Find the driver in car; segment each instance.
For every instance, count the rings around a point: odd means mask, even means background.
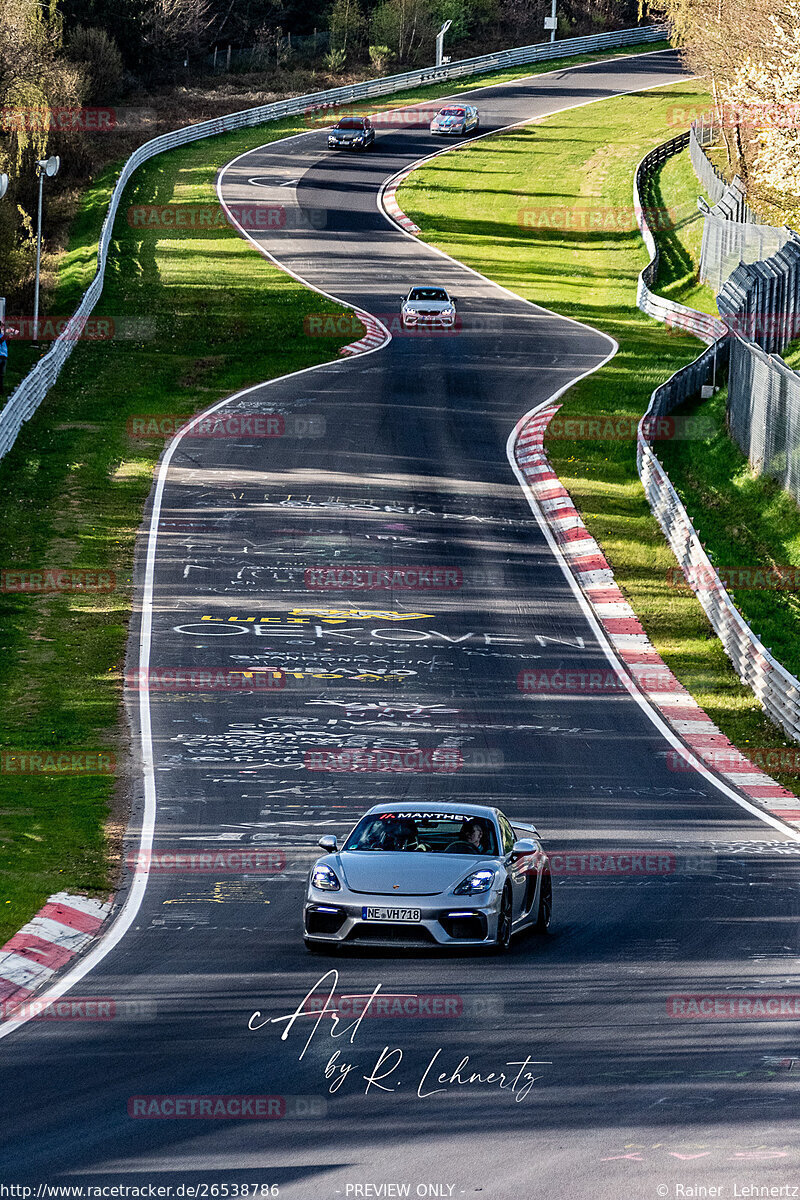
[[[419,840],[417,824],[413,819],[402,819],[397,821],[393,831],[395,842],[394,849],[408,851],[429,851],[429,846]]]
[[[482,823],[478,820],[474,820],[466,823],[462,830],[461,836],[465,840],[474,848],[476,852],[485,853],[487,849],[486,842],[486,834]]]
[[[473,819],[464,822],[459,832],[458,840],[453,842],[446,848],[446,852],[471,853],[488,853],[487,836],[483,823],[477,819]]]

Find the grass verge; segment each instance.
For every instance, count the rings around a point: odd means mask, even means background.
[[[118,835],[122,821],[124,733],[120,726],[121,681],[131,600],[131,572],[134,541],[163,441],[131,442],[125,424],[131,415],[189,415],[240,387],[331,359],[344,341],[304,337],[303,320],[308,313],[342,311],[262,260],[249,245],[226,226],[189,238],[133,228],[118,220],[104,297],[96,312],[119,323],[144,317],[152,324],[144,336],[80,344],[69,359],[59,381],[0,466],[0,563],[4,570],[64,567],[107,573],[117,581],[112,591],[37,595],[0,592],[0,703],[4,712],[0,750],[0,943],[37,910],[49,893],[59,889],[101,891],[107,887],[119,846],[103,830],[110,810],[118,814],[112,829]],[[216,169],[248,146],[289,134],[296,127],[286,122],[198,143],[146,163],[129,185],[121,211],[136,203],[217,205],[213,182]],[[74,301],[91,271],[92,237],[104,184],[90,194],[65,261],[60,289]],[[32,775],[22,755],[81,754],[98,750],[118,757],[118,771],[90,774],[95,761],[69,757],[65,770]]]
[[[101,751],[124,762],[124,731],[120,725],[121,677],[130,608],[133,545],[161,444],[130,443],[125,426],[129,415],[189,415],[238,388],[333,358],[342,342],[303,337],[303,316],[336,308],[272,268],[230,230],[183,238],[128,228],[123,214],[130,204],[217,204],[212,182],[216,169],[246,148],[305,129],[302,117],[206,140],[155,159],[136,173],[124,196],[98,313],[121,323],[145,315],[154,325],[153,337],[78,345],[49,397],[0,465],[0,566],[4,569],[77,568],[112,573],[118,586],[109,593],[35,596],[0,592],[0,701],[4,714],[0,743],[0,945],[56,890],[103,892],[112,877],[124,818],[125,782],[114,775],[70,772],[30,775],[19,772],[20,756]],[[87,192],[59,266],[57,283],[44,312],[71,314],[94,274],[99,232],[119,166],[109,168]],[[634,48],[561,60],[405,93],[379,101],[384,108],[642,50]],[[14,387],[34,359],[33,347],[13,344],[8,384]]]
[[[709,201],[699,186],[687,150],[668,159],[648,179],[642,201],[652,215],[650,222],[659,246],[659,269],[653,289],[668,299],[713,315],[719,314],[713,289],[699,280],[699,265],[703,226],[703,217],[697,206],[698,195]]]
[[[124,158],[106,166],[85,192],[79,209],[71,225],[68,247],[62,254],[46,256],[48,275],[55,274],[55,284],[51,292],[43,296],[42,312],[64,317],[72,313],[95,273],[99,235],[114,185],[123,164]],[[363,105],[366,109],[385,111],[421,101],[509,82],[534,75],[563,70],[573,66],[621,57],[670,49],[669,42],[663,41],[644,46],[632,46],[543,62],[419,88],[376,99]],[[11,350],[6,383],[9,394],[48,347],[44,344],[39,352],[29,343],[15,341]],[[254,94],[250,99],[251,104],[266,102]],[[179,109],[173,126],[181,124]],[[159,128],[149,132],[147,136],[166,131]],[[305,126],[298,124],[295,131],[300,133]],[[252,130],[249,136],[255,139],[256,135]],[[269,131],[272,125],[262,126]]]
[[[564,415],[629,417],[632,432],[654,387],[698,355],[700,343],[646,318],[635,306],[636,279],[647,258],[631,209],[632,174],[643,154],[669,136],[668,110],[677,103],[692,106],[708,96],[700,82],[684,83],[596,103],[590,110],[567,111],[511,133],[484,140],[431,162],[411,176],[400,191],[399,204],[422,227],[424,239],[521,295],[613,335],[621,349],[603,370],[577,384],[564,400]],[[553,464],[614,569],[618,581],[665,661],[725,733],[741,748],[783,746],[785,740],[765,716],[751,691],[741,684],[693,593],[669,583],[675,561],[647,504],[636,469],[634,436],[621,441],[548,440],[545,446]],[[668,261],[665,285],[676,298],[697,300],[696,284],[680,256],[691,249],[687,240]],[[561,210],[571,219],[567,228],[523,228],[518,217],[520,209]],[[661,193],[673,202],[671,178],[684,170],[676,163],[660,179]],[[797,779],[783,778],[784,785],[797,789]],[[682,237],[696,237],[688,225]],[[521,395],[520,413],[528,406]]]

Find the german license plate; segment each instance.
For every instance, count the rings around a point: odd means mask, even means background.
[[[415,923],[421,921],[421,910],[417,908],[397,908],[365,906],[362,909],[362,919],[366,921],[373,921],[407,923]]]

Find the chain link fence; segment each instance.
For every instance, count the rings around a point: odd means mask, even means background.
[[[713,203],[711,208],[702,199],[699,203],[705,215],[700,260],[700,281],[710,285],[717,295],[740,263],[750,264],[770,257],[779,251],[792,236],[789,229],[760,223],[747,202],[745,185],[737,175],[728,185],[703,149],[717,143],[717,129],[713,123],[695,123],[690,133],[690,155],[697,176]]]
[[[800,375],[789,368],[781,358],[771,355],[740,337],[734,336],[731,341],[731,358],[727,414],[730,433],[757,474],[765,474],[774,479],[800,503]]]
[[[755,223],[740,180],[735,179],[716,206],[706,214],[703,242],[707,282],[719,281],[717,301],[720,314],[731,334],[727,413],[729,431],[756,473],[772,477],[800,503],[800,376],[778,356],[800,333],[800,239],[792,230]],[[697,150],[691,160],[699,166],[698,177],[704,185],[711,167],[699,138],[695,135]]]
[[[747,396],[754,390],[746,384],[745,374],[759,357],[769,363],[768,356],[730,332],[723,321],[670,302],[649,290],[657,272],[658,248],[640,199],[647,175],[672,154],[692,145],[688,134],[661,145],[644,158],[637,169],[634,181],[634,205],[643,239],[652,258],[640,277],[638,306],[657,319],[676,324],[679,317],[683,328],[692,329],[692,321],[684,315],[694,313],[696,335],[709,342],[712,329],[720,336],[695,360],[654,390],[637,432],[637,467],[648,502],[675,557],[740,678],[751,689],[770,718],[791,737],[800,741],[800,681],[784,668],[751,630],[714,568],[686,511],[653,449],[651,430],[657,426],[656,418],[669,416],[684,400],[701,394],[701,387],[710,383],[731,354],[729,377],[741,375]],[[793,445],[800,446],[800,421],[796,422]],[[800,418],[800,390],[793,411],[793,418]],[[800,378],[782,364],[783,372],[800,382]],[[766,430],[766,421],[758,420],[758,427]]]

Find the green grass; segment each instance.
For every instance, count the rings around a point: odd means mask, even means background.
[[[64,317],[72,313],[95,274],[99,235],[114,185],[124,163],[118,162],[109,165],[88,188],[71,229],[68,250],[59,258],[57,279],[52,294],[43,297],[42,312]],[[562,58],[419,88],[359,103],[357,107],[384,111],[425,100],[513,81],[533,75],[563,70],[569,67],[608,59],[669,49],[669,43],[665,41],[646,45],[626,47],[579,56]],[[11,347],[6,382],[8,392],[12,392],[38,359],[49,347],[44,344],[39,352],[29,342],[17,341]],[[243,137],[255,139],[256,133],[243,131]],[[276,127],[271,124],[260,128],[270,130]],[[295,131],[302,131],[303,126],[297,125]]]
[[[703,402],[703,416],[712,418],[714,429],[706,438],[693,442],[665,444],[659,451],[660,457],[693,520],[701,539],[721,572],[740,567],[752,567],[763,571],[776,566],[796,567],[800,578],[800,512],[792,497],[773,480],[753,474],[747,461],[728,434],[725,422],[727,393],[722,389],[711,401]],[[800,595],[794,590],[729,587],[736,604],[757,634],[784,666],[794,674],[800,674]],[[695,411],[697,404],[683,406],[682,413]]]
[[[118,588],[108,594],[0,595],[0,701],[4,713],[0,751],[83,751],[104,748],[125,764],[125,732],[120,719],[121,679],[131,601],[131,570],[134,541],[162,442],[131,442],[125,420],[133,414],[190,414],[245,385],[332,359],[345,340],[304,337],[303,320],[308,313],[342,311],[272,267],[230,229],[220,228],[202,237],[162,236],[129,228],[124,215],[118,220],[104,297],[97,311],[116,320],[144,316],[153,323],[154,337],[79,344],[42,407],[0,465],[0,564],[5,569],[68,567],[115,572]],[[118,814],[127,788],[124,776],[32,776],[7,772],[0,770],[0,944],[56,889],[103,891],[118,850],[119,814],[110,844],[103,829],[110,807]],[[246,147],[292,132],[293,124],[285,123],[202,142],[159,158],[135,174],[121,205],[153,203],[217,204],[212,182],[216,169]],[[61,290],[75,300],[91,271],[90,254],[101,190],[91,191],[65,262]]]
[[[642,201],[652,212],[651,226],[655,232],[660,251],[658,274],[653,289],[670,300],[714,315],[719,315],[713,288],[700,282],[698,277],[703,225],[703,217],[696,204],[699,195],[708,200],[699,185],[687,150],[670,158],[652,175]]]
[[[215,204],[214,171],[244,149],[305,129],[302,117],[206,140],[158,158],[137,171],[122,200],[99,314],[121,319],[144,316],[154,322],[154,337],[78,345],[38,415],[24,427],[12,452],[0,462],[0,569],[64,566],[115,572],[119,587],[109,594],[27,596],[0,593],[0,703],[3,713],[0,753],[99,750],[118,755],[118,775],[27,775],[8,772],[9,757],[0,759],[0,944],[35,912],[51,892],[64,889],[102,894],[113,879],[125,817],[127,731],[121,720],[121,680],[130,610],[133,547],[161,444],[129,441],[124,427],[129,414],[191,414],[240,387],[334,358],[343,341],[303,337],[303,317],[337,308],[274,269],[230,230],[203,237],[157,236],[128,228],[124,211],[133,203]],[[44,313],[71,314],[95,273],[98,234],[120,164],[109,167],[86,192]],[[549,62],[401,94],[378,102],[387,108],[605,58],[666,48],[666,43]],[[13,389],[36,358],[32,346],[13,343],[7,383]]]
[[[519,294],[573,318],[586,321],[615,337],[621,350],[604,369],[576,385],[564,400],[563,416],[627,415],[633,423],[646,410],[652,388],[699,354],[697,340],[668,330],[636,310],[636,277],[648,259],[630,209],[633,171],[645,152],[671,135],[667,113],[677,102],[690,105],[706,94],[701,83],[684,82],[556,116],[441,157],[416,172],[401,188],[399,204],[420,225],[425,239]],[[636,469],[634,440],[597,442],[548,438],[547,453],[614,569],[618,581],[665,661],[732,741],[742,747],[783,745],[783,737],[765,717],[752,692],[741,684],[693,594],[668,582],[676,563],[649,508]],[[669,257],[664,289],[696,304],[698,296],[686,250],[697,231],[687,225],[682,249]],[[574,220],[567,234],[554,227],[523,228],[519,210],[574,212],[588,208],[606,222],[601,229]],[[678,201],[687,196],[685,165],[675,162],[668,174],[679,174]],[[672,184],[664,169],[659,187],[670,205]]]

